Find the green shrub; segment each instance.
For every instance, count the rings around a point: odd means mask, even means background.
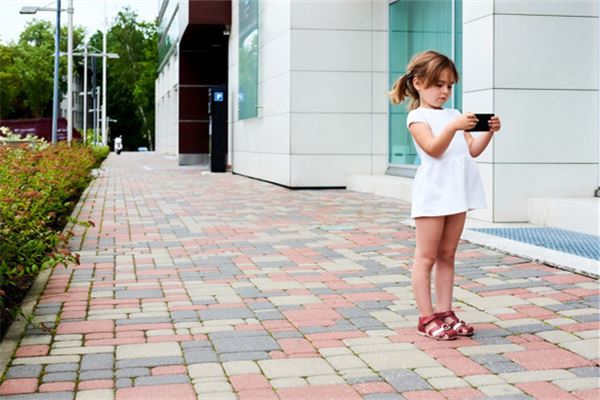
[[[103,160],[107,158],[110,152],[110,150],[109,146],[96,146],[92,145],[90,147],[92,151],[93,156],[95,157],[96,161],[95,167],[99,167]]]
[[[76,259],[66,247],[69,234],[62,231],[77,200],[90,181],[90,171],[97,162],[91,149],[82,145],[69,146],[62,143],[55,145],[37,146],[33,148],[9,148],[0,146],[0,298],[0,307],[4,302],[6,309],[0,310],[3,324],[19,302],[37,274],[43,268]]]

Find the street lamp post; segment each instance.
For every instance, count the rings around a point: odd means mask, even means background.
[[[102,54],[103,52],[102,81],[102,143],[105,147],[108,143],[107,130],[106,120],[107,116],[107,95],[106,91],[107,87],[107,56],[106,58],[107,50],[107,29],[105,28],[103,35],[103,47]]]
[[[67,141],[70,145],[72,140],[73,122],[73,58],[73,0],[68,0],[68,6],[67,10],[68,14],[68,68],[67,80],[68,84],[67,93]]]
[[[64,11],[61,7],[61,0],[56,0],[56,8],[29,6],[24,6],[20,11],[21,14],[35,14],[39,11],[56,11],[55,48],[54,73],[53,96],[53,111],[51,140],[54,145],[57,141],[57,132],[59,105],[58,96],[59,67],[60,47],[60,26],[61,12]],[[67,114],[68,128],[67,137],[69,144],[72,136],[72,17],[73,11],[72,0],[69,0],[69,6],[67,10],[69,14],[68,23],[69,21],[68,32],[68,52],[69,56],[68,63],[68,95],[67,101],[68,109]]]

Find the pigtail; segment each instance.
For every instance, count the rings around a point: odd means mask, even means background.
[[[408,73],[401,76],[394,84],[391,91],[388,94],[392,103],[395,104],[399,104],[403,102],[406,98],[410,99],[409,109],[414,109],[418,107],[420,102],[418,93],[412,82],[413,75]]]

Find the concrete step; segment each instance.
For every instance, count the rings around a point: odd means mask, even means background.
[[[536,225],[558,228],[595,235],[600,235],[600,198],[588,197],[590,198],[533,198],[529,199],[528,207],[529,213],[529,222]]]

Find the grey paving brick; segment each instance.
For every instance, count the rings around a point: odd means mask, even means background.
[[[160,375],[158,376],[154,376],[140,377],[135,379],[135,386],[155,385],[170,384],[175,384],[190,383],[190,378],[186,375]]]
[[[42,365],[16,365],[9,368],[6,374],[6,378],[30,378],[37,377],[41,374],[42,370]]]
[[[268,353],[264,352],[237,352],[231,353],[219,354],[219,357],[222,362],[235,361],[244,361],[249,360],[253,361],[260,360],[271,359]]]
[[[501,355],[497,354],[482,354],[478,355],[474,355],[470,356],[471,359],[476,362],[480,364],[484,364],[502,362],[509,362],[509,359]]]
[[[100,353],[98,354],[87,354],[82,357],[81,366],[81,370],[92,370],[113,369],[114,365],[114,353]]]
[[[145,367],[151,367],[169,365],[183,365],[184,361],[182,357],[163,357],[132,359],[122,360],[116,361],[116,369],[124,368]]]
[[[252,310],[275,310],[272,303],[267,301],[262,301],[254,303],[248,305],[248,307]],[[237,291],[238,290],[243,288],[239,288],[235,290]]]
[[[214,362],[218,361],[217,354],[211,349],[207,348],[203,350],[197,349],[188,350],[184,350],[184,356],[186,363],[190,364],[197,363]]]
[[[534,334],[535,333],[552,330],[554,330],[557,328],[541,323],[539,324],[525,325],[515,326],[507,328],[509,330],[518,335],[528,333]]]
[[[269,310],[267,311],[256,311],[254,315],[257,320],[261,321],[265,321],[280,320],[284,319],[283,315],[278,311],[274,310]]]
[[[295,331],[285,331],[281,332],[273,332],[272,335],[275,339],[292,338],[302,338],[305,336],[300,333],[301,332]]]
[[[117,379],[115,383],[115,386],[117,389],[124,388],[132,387],[133,385],[133,380],[130,378],[119,378],[121,379]]]
[[[357,302],[356,305],[366,310],[379,310],[379,309],[383,310],[387,309],[387,307],[393,304],[391,301],[367,301],[363,302]]]
[[[350,319],[350,323],[361,329],[362,329],[385,328],[386,326],[376,319],[371,317],[370,318],[366,317],[368,318],[356,318]]]
[[[377,393],[373,394],[369,394],[362,396],[363,400],[404,400],[405,398],[399,394],[395,393]]]
[[[357,318],[370,317],[370,314],[359,308],[337,308],[336,311],[344,317],[347,318]]]
[[[533,398],[524,394],[522,395],[515,395],[503,396],[487,397],[484,399],[489,400],[532,400]]]
[[[209,339],[214,342],[215,340],[224,339],[244,339],[254,337],[267,337],[265,331],[261,330],[256,330],[252,331],[228,331],[209,333]]]
[[[145,376],[149,376],[151,373],[149,368],[139,367],[136,367],[132,368],[128,368],[120,369],[116,370],[115,374],[116,378],[131,378]]]
[[[402,369],[397,369],[393,370],[387,370],[381,371],[380,375],[395,389],[399,392],[418,390],[423,390],[432,389],[429,384],[413,371]]]
[[[228,319],[248,318],[252,318],[255,316],[251,311],[244,307],[245,308],[219,308],[199,311],[200,320]]]
[[[570,317],[572,318],[579,322],[583,323],[588,322],[595,322],[600,320],[600,313],[599,315],[596,311],[594,314],[593,314],[582,315]]]
[[[77,374],[73,372],[58,372],[54,373],[50,373],[44,374],[42,380],[44,383],[51,382],[75,381],[77,377]]]
[[[116,299],[129,299],[138,298],[142,299],[149,298],[163,298],[164,296],[163,291],[155,289],[141,290],[133,290],[127,289],[129,290],[121,290],[116,292]]]
[[[516,372],[525,371],[526,369],[515,363],[510,361],[500,362],[487,363],[483,365],[493,373],[498,374],[503,373]]]
[[[505,329],[484,329],[482,330],[476,329],[473,337],[475,340],[479,340],[480,338],[498,336],[496,337],[504,336],[508,336],[513,334],[509,331]]]
[[[196,321],[200,320],[198,314],[194,311],[173,311],[175,312],[171,312],[171,318],[172,318],[174,322],[191,321]]]
[[[181,342],[181,346],[184,350],[189,349],[211,348],[212,346],[211,342],[208,340],[195,340],[191,341],[187,341]]]
[[[477,337],[476,340],[482,345],[503,344],[512,344],[514,343],[504,337],[498,336],[485,336],[483,337]]]
[[[573,368],[569,370],[579,377],[595,377],[600,378],[600,368],[596,366],[597,367],[587,367]]]
[[[90,371],[85,371],[79,374],[79,380],[82,381],[90,380],[105,379],[113,379],[113,371],[111,370],[88,370]]]

